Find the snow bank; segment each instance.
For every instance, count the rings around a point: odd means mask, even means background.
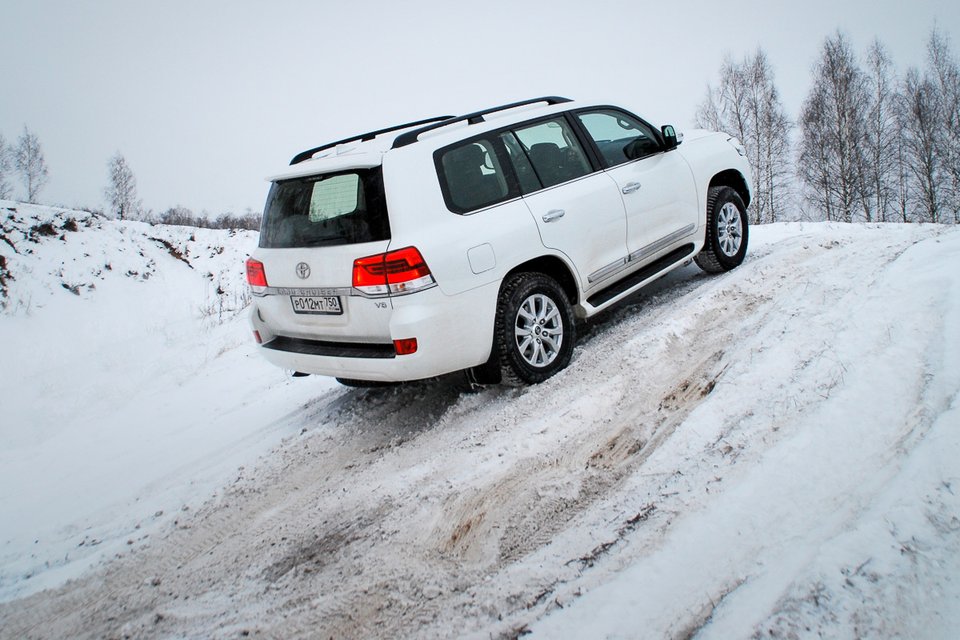
[[[249,301],[242,263],[256,245],[256,234],[109,220],[91,213],[0,201],[0,252],[4,267],[0,336],[4,363],[0,370],[0,595],[6,598],[55,584],[150,534],[151,526],[173,522],[180,510],[195,507],[260,453],[297,428],[282,419],[304,396],[289,390],[285,374],[256,356],[243,310]]]

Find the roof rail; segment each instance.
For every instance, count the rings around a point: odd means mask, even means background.
[[[456,117],[446,118],[442,121],[434,123],[412,131],[406,132],[398,136],[394,141],[392,148],[396,149],[416,142],[421,134],[455,123],[466,121],[470,124],[477,124],[485,121],[483,116],[497,112],[541,102],[545,102],[549,105],[571,102],[569,98],[554,96],[546,96],[503,105]]]
[[[434,117],[390,127],[358,135],[310,149],[297,154],[290,162],[291,166],[309,159],[318,152],[344,144],[357,141],[367,141],[372,140],[378,135],[416,126],[442,121],[453,118],[454,116],[447,115],[445,116]]]

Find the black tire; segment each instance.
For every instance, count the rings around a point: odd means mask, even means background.
[[[721,186],[709,188],[707,202],[707,225],[705,243],[702,249],[695,258],[697,265],[707,273],[716,273],[731,270],[743,262],[747,250],[749,230],[746,208],[739,194],[730,187]]]
[[[540,383],[566,367],[571,358],[576,338],[576,331],[573,310],[567,295],[554,279],[539,273],[518,273],[509,277],[502,286],[496,312],[495,345],[503,383],[515,386]]]

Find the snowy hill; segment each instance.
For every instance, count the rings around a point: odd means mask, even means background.
[[[47,580],[60,580],[125,547],[127,540],[138,539],[148,523],[174,521],[180,508],[201,503],[256,451],[277,443],[287,431],[282,425],[269,426],[254,409],[248,421],[234,417],[269,384],[286,385],[285,375],[242,348],[253,340],[242,312],[249,298],[242,264],[256,244],[256,234],[110,220],[86,212],[0,201],[0,252],[5,295],[0,300],[0,335],[4,365],[0,370],[0,588],[4,595],[44,586]]]
[[[244,253],[256,245],[256,234],[248,231],[224,231],[111,220],[93,213],[0,200],[0,304],[7,315],[31,315],[35,308],[60,303],[60,288],[86,300],[92,298],[97,288],[106,289],[107,293],[98,297],[100,303],[129,295],[138,289],[130,284],[146,282],[157,275],[166,283],[162,292],[173,296],[164,302],[198,303],[196,310],[221,318],[244,307],[249,300],[242,267]],[[149,298],[156,298],[162,291],[148,286]]]
[[[255,236],[112,222],[80,214],[13,204],[15,219],[3,223],[7,291],[0,327],[4,355],[0,404],[0,636],[267,637],[562,637],[719,638],[828,636],[953,638],[960,621],[960,228],[923,225],[782,224],[753,228],[747,261],[734,272],[712,277],[686,267],[584,329],[570,368],[537,387],[464,393],[450,378],[370,391],[347,389],[321,378],[290,379],[257,357],[243,315],[231,315],[243,300],[241,264]],[[210,301],[226,296],[225,313],[212,313]]]

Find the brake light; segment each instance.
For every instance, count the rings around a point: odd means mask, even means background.
[[[410,338],[406,339],[393,340],[395,349],[397,355],[409,355],[415,353],[418,347],[417,338]]]
[[[246,270],[247,280],[251,287],[268,287],[263,263],[252,258],[248,258],[246,262]]]
[[[411,293],[435,286],[435,281],[430,270],[419,251],[414,246],[394,251],[356,259],[353,268],[353,287],[366,295],[373,296],[401,295]]]

